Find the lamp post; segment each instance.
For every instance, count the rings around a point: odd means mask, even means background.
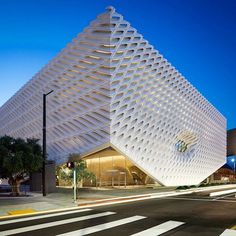
[[[234,180],[235,178],[235,158],[232,158],[231,161],[233,162],[234,170]]]
[[[53,90],[51,90],[51,91],[45,94],[43,94],[43,158],[42,175],[42,192],[43,196],[46,196],[46,191],[45,174],[46,157],[46,96],[53,92]]]

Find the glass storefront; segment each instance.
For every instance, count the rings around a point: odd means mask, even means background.
[[[112,149],[109,149],[102,151],[89,156],[83,159],[86,161],[87,166],[88,170],[92,172],[97,178],[93,181],[84,181],[84,186],[95,186],[99,187],[106,186],[112,186],[110,187],[118,186],[137,185],[154,184],[154,181],[141,170],[137,167],[130,161],[119,153]]]

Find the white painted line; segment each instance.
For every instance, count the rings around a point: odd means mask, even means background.
[[[169,197],[167,199],[183,200],[192,201],[203,201],[212,202],[212,199],[202,198],[191,198],[177,197]]]
[[[182,222],[176,221],[168,221],[166,222],[156,226],[140,232],[135,234],[130,235],[132,236],[157,236],[169,231],[186,223]]]
[[[219,235],[221,236],[236,236],[236,230],[227,229],[221,234]]]
[[[21,222],[33,220],[47,218],[58,216],[60,216],[70,214],[84,212],[93,210],[91,209],[81,209],[79,210],[75,210],[71,211],[61,212],[45,215],[41,215],[37,216],[27,217],[18,219],[14,219],[0,222],[0,225],[3,225],[8,224]]]
[[[79,206],[80,208],[87,207],[94,207],[104,205],[111,205],[119,203],[123,203],[139,201],[150,199],[163,198],[173,196],[185,195],[190,194],[197,192],[202,192],[212,190],[229,188],[236,187],[235,183],[234,185],[232,184],[233,185],[221,186],[203,187],[191,189],[189,190],[176,191],[172,191],[157,193],[151,193],[139,195],[133,195],[129,196],[121,197],[110,198],[93,201],[94,202],[90,204],[86,204],[86,206]],[[104,202],[104,201],[108,201],[109,202]],[[135,199],[130,199],[133,198]]]
[[[97,232],[112,228],[118,226],[133,222],[139,220],[146,218],[147,217],[141,216],[132,216],[134,217],[130,217],[119,220],[114,221],[107,223],[102,224],[94,226],[81,229],[67,233],[63,234],[60,234],[60,236],[81,236],[86,235]]]
[[[232,194],[229,194],[222,196],[214,198],[213,200],[223,199],[224,198],[234,195],[234,193],[230,193]]]
[[[51,227],[75,222],[82,221],[95,218],[117,214],[114,212],[103,212],[105,213],[101,213],[84,216],[72,218],[64,220],[61,220],[53,222],[46,223],[30,226],[14,229],[9,230],[1,231],[0,235],[10,235],[22,233],[35,230]]]
[[[227,190],[215,192],[210,193],[209,197],[210,195],[210,197],[215,196],[226,195],[224,194],[235,193],[236,191],[236,189],[229,189],[231,190]]]
[[[104,200],[93,201],[95,203],[87,204],[84,206],[79,206],[79,208],[90,207],[104,206],[108,205],[119,204],[131,202],[144,201],[142,200],[153,199],[159,199],[167,197],[183,195],[190,194],[194,192],[189,192],[187,193],[175,193],[161,194],[148,194],[148,195],[144,197],[136,198],[132,199],[133,196],[127,197],[125,197],[130,199],[123,199],[125,198],[124,197],[118,198],[114,198],[118,200],[116,201],[111,201],[115,199],[112,198],[108,199],[105,199],[109,201],[108,202],[104,202]],[[101,202],[103,203],[100,203]]]
[[[191,189],[195,192],[202,192],[214,190],[228,189],[231,188],[236,187],[236,185],[234,184],[226,184],[228,185],[213,186],[209,187],[211,186],[205,187],[201,187],[193,189]]]
[[[219,200],[215,199],[217,200],[211,199],[207,199],[201,198],[203,199],[199,198],[200,199],[196,198],[191,198],[175,197],[168,197],[167,199],[183,200],[190,201],[205,201],[210,202],[214,201],[221,202],[236,203],[236,200]]]
[[[235,203],[236,203],[235,199],[234,201],[232,200],[220,200],[222,199],[218,200],[214,200],[213,198],[213,201],[222,202]]]

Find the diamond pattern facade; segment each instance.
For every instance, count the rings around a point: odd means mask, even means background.
[[[69,153],[79,153],[84,156],[91,151],[111,146],[136,164],[139,168],[164,185],[185,185],[198,184],[225,163],[226,149],[226,120],[194,87],[119,14],[115,12],[114,8],[110,7],[94,21],[41,70],[7,102],[0,109],[0,135],[8,134],[17,137],[29,137],[42,138],[42,94],[54,89],[54,92],[47,97],[47,142],[49,158],[61,163],[66,161]]]

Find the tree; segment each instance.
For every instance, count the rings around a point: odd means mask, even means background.
[[[80,186],[82,187],[83,185],[84,180],[95,180],[96,178],[95,174],[88,170],[86,162],[84,160],[80,160],[77,162],[75,162],[76,174],[77,181],[78,181]],[[76,153],[73,153],[69,155],[69,160],[75,160],[79,158],[80,156],[80,155]],[[73,174],[71,171],[71,176],[73,176]]]
[[[76,178],[79,183],[80,186],[84,186],[83,185],[84,180],[95,180],[96,178],[95,174],[88,170],[86,163],[84,160],[80,160],[76,162],[74,162],[74,168],[76,168]],[[57,167],[57,173],[58,178],[64,181],[64,183],[71,184],[73,183],[73,169],[69,169],[65,166],[67,165],[65,163],[64,165]],[[70,160],[78,159],[79,155],[80,154],[73,153],[75,154],[70,154],[69,157]]]
[[[78,180],[81,187],[83,186],[84,179],[85,180],[95,180],[96,178],[95,174],[88,170],[87,167],[86,162],[84,160],[80,160],[80,161],[76,163],[75,168],[76,168],[77,180]]]
[[[8,178],[10,184],[12,188],[12,195],[16,196],[20,195],[20,185],[31,172],[37,171],[41,168],[42,164],[42,152],[41,147],[38,143],[39,140],[35,139],[28,139],[25,141],[24,139],[20,138],[15,139],[15,138],[8,136],[0,137],[0,178]]]
[[[67,164],[62,164],[64,165],[60,165],[56,166],[56,173],[58,184],[59,185],[67,186],[72,184],[73,180],[72,181],[73,176],[71,170],[68,169],[66,165]]]

